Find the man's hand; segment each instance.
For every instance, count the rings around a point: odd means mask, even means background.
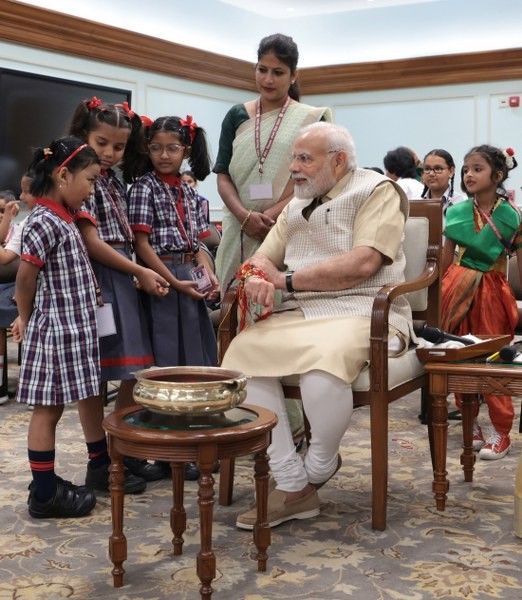
[[[259,277],[253,276],[246,279],[244,290],[248,300],[253,303],[260,304],[263,308],[262,315],[272,311],[274,306],[274,297],[275,287],[272,283]]]

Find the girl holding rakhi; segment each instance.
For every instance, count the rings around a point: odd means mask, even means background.
[[[148,158],[144,175],[137,180],[130,193],[129,206],[129,217],[136,239],[136,253],[142,262],[162,275],[171,284],[167,296],[145,298],[155,364],[159,366],[182,365],[212,366],[217,364],[216,340],[205,301],[216,297],[220,287],[206,255],[201,249],[199,239],[208,231],[208,224],[197,191],[180,179],[180,169],[184,159],[188,159],[192,170],[199,181],[203,180],[211,172],[205,133],[188,115],[186,119],[168,116],[156,119],[146,133],[148,145]],[[198,286],[198,282],[206,282],[207,286]]]

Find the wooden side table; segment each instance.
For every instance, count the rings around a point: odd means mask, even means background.
[[[218,460],[227,460],[245,455],[255,454],[255,480],[257,507],[257,522],[254,528],[254,540],[257,550],[258,571],[266,571],[267,549],[270,544],[270,529],[267,522],[268,474],[268,457],[266,451],[270,443],[270,435],[277,422],[277,416],[268,410],[253,405],[242,405],[237,408],[215,415],[177,417],[154,413],[142,407],[131,407],[110,414],[104,420],[103,425],[109,436],[109,449],[112,463],[110,469],[110,486],[112,517],[112,534],[109,540],[109,552],[113,567],[112,571],[114,587],[122,587],[124,572],[123,563],[127,558],[127,541],[123,531],[124,475],[123,456],[171,462],[173,487],[173,504],[170,521],[173,534],[173,555],[182,555],[183,535],[186,528],[186,512],[183,504],[184,484],[184,462],[194,461],[198,463],[200,470],[198,497],[201,547],[197,557],[197,573],[201,582],[200,593],[202,599],[210,599],[212,595],[211,581],[215,578],[216,562],[212,547],[212,531],[214,496],[214,482],[212,470]]]
[[[434,474],[433,489],[438,510],[444,511],[449,487],[446,467],[448,416],[447,394],[458,392],[463,394],[462,410],[463,448],[460,459],[464,473],[464,481],[472,482],[475,458],[472,445],[473,429],[473,394],[506,395],[514,396],[522,394],[522,368],[516,365],[502,364],[486,364],[483,357],[472,361],[454,363],[444,362],[429,362],[423,366],[429,374],[429,390],[431,398],[429,404],[428,429]]]

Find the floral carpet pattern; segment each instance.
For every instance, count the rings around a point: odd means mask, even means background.
[[[235,528],[236,514],[250,507],[253,491],[253,464],[248,457],[237,461],[233,504],[228,507],[214,506],[213,547],[218,563],[213,598],[256,600],[288,599],[339,600],[349,598],[369,600],[411,600],[463,598],[469,600],[522,599],[522,540],[513,535],[513,490],[516,467],[522,443],[518,428],[520,399],[514,399],[518,412],[512,435],[513,449],[502,461],[476,463],[473,483],[464,483],[460,462],[461,422],[451,420],[448,437],[448,476],[451,482],[445,512],[437,512],[431,488],[432,475],[426,427],[418,422],[419,394],[413,394],[390,406],[388,528],[383,532],[371,530],[371,481],[368,407],[355,409],[351,427],[344,437],[341,453],[344,466],[320,492],[322,514],[312,519],[288,522],[273,529],[267,572],[258,574],[251,533]],[[31,413],[12,401],[0,408],[0,599],[37,600],[115,598],[122,600],[199,599],[199,581],[196,574],[196,556],[199,549],[199,526],[197,516],[197,482],[186,482],[185,499],[188,521],[182,556],[173,557],[170,526],[171,480],[149,483],[145,493],[126,497],[124,524],[129,549],[123,588],[113,589],[108,548],[111,525],[110,498],[101,494],[92,515],[76,520],[34,520],[29,517],[26,504],[29,475],[26,451],[26,435]],[[65,478],[81,484],[85,473],[86,453],[75,407],[67,407],[58,429],[57,472]],[[482,423],[486,419],[484,406],[481,410]]]

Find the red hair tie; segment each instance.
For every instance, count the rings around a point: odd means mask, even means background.
[[[87,106],[89,110],[91,110],[103,104],[103,101],[95,96],[93,96]]]
[[[144,127],[149,127],[153,125],[153,120],[146,116],[142,115],[140,118]]]
[[[180,123],[182,127],[188,127],[190,136],[191,142],[194,140],[196,131],[195,131],[198,126],[197,123],[192,120],[192,116],[191,115],[187,115],[186,120],[180,119]]]
[[[117,104],[116,106],[121,106],[125,112],[126,112],[130,119],[132,119],[133,118],[135,114],[134,111],[131,110],[127,101],[126,101],[121,104]]]

